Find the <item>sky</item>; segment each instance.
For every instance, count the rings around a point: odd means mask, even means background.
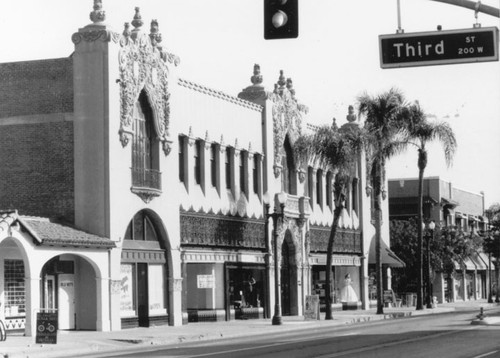
[[[310,108],[305,121],[316,124],[329,123],[336,117],[338,125],[344,123],[348,105],[356,105],[356,98],[363,93],[376,95],[394,87],[400,89],[409,101],[418,101],[432,120],[443,120],[450,123],[458,139],[458,149],[451,168],[446,168],[443,151],[439,145],[431,145],[426,176],[438,176],[461,189],[477,193],[484,190],[486,206],[500,201],[500,62],[461,64],[393,69],[380,69],[378,35],[395,34],[397,27],[397,0],[299,0],[299,35],[297,39],[265,40],[263,36],[263,0],[102,0],[107,24],[115,31],[122,32],[124,22],[132,22],[136,6],[140,7],[145,30],[149,30],[149,24],[152,19],[158,20],[164,48],[180,57],[181,61],[178,71],[180,77],[235,96],[250,83],[254,63],[259,64],[266,88],[272,90],[281,70],[292,79],[298,100]],[[90,23],[89,15],[93,5],[93,0],[19,0],[7,2],[0,13],[0,28],[4,30],[0,63],[70,56],[74,48],[71,37],[74,32]],[[436,30],[438,24],[443,30],[470,29],[476,21],[474,11],[430,0],[401,0],[401,26],[406,33]],[[407,153],[392,159],[388,166],[387,178],[414,178],[418,176],[417,151],[411,147]],[[499,18],[479,13],[477,21],[484,27],[499,26]],[[483,4],[500,7],[500,0],[482,0]]]

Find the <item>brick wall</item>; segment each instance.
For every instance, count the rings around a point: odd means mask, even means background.
[[[0,126],[0,209],[17,209],[20,214],[59,218],[70,222],[74,221],[73,123],[69,121],[58,121],[32,124],[8,125]]]
[[[72,58],[60,58],[55,59],[6,63],[0,64],[0,118],[19,116],[24,115],[73,112],[73,77]]]

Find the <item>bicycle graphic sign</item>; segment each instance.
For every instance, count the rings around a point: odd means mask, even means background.
[[[36,343],[45,344],[57,344],[57,320],[58,322],[57,312],[37,312],[37,322]]]

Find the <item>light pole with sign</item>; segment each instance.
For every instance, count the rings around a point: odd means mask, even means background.
[[[267,191],[263,198],[265,209],[266,221],[270,218],[273,220],[273,239],[274,261],[274,291],[275,297],[274,314],[272,318],[272,325],[281,325],[282,321],[280,301],[280,283],[278,247],[278,230],[279,218],[283,223],[285,203],[286,205],[287,194],[283,192],[276,194],[276,201],[280,208],[278,213],[276,205],[273,213],[269,213],[270,205],[270,199],[269,194]]]

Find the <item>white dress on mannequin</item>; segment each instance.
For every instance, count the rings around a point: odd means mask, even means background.
[[[356,293],[352,287],[351,284],[351,280],[350,276],[346,276],[345,280],[344,281],[344,286],[341,291],[341,302],[358,302],[358,298]]]

